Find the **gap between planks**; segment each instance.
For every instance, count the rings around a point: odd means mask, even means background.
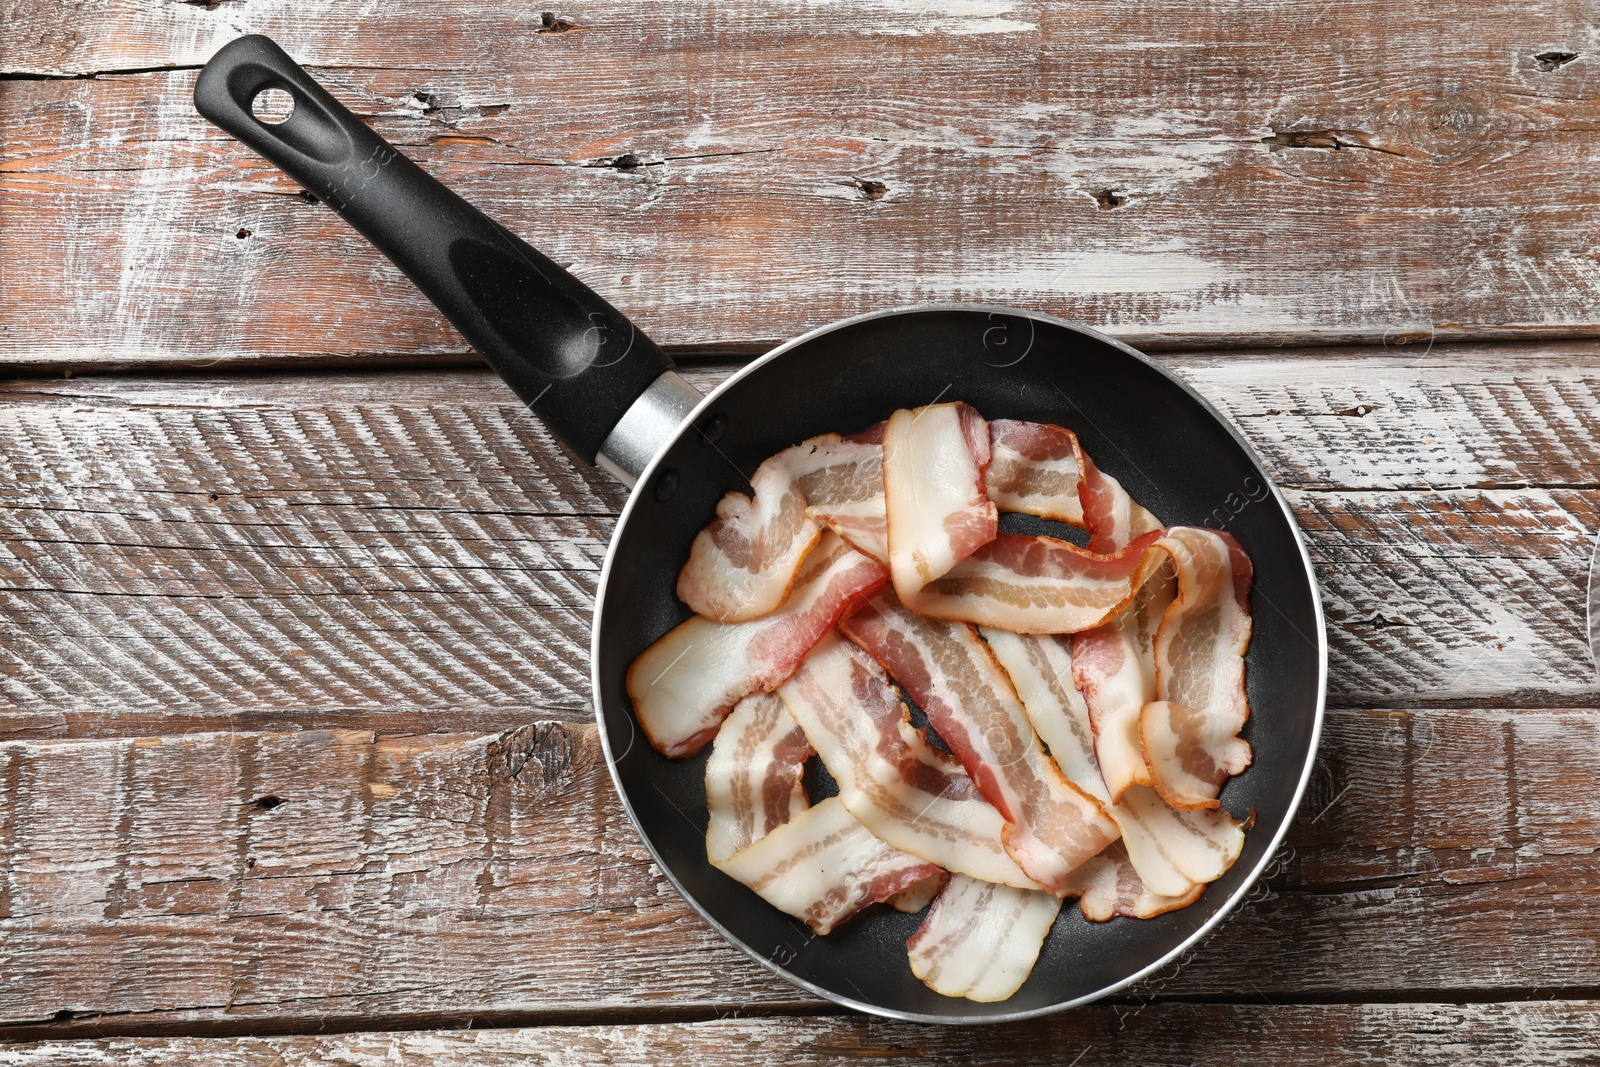
[[[820,1001],[785,1006],[776,1004],[740,1008],[689,1006],[674,1008],[631,1007],[571,1012],[484,1011],[469,1013],[394,1013],[380,1017],[332,1013],[317,1016],[313,1027],[305,1017],[189,1020],[174,1013],[59,1013],[62,1017],[0,1026],[0,1067],[90,1067],[97,1051],[131,1053],[140,1050],[169,1053],[180,1047],[173,1039],[195,1038],[192,1051],[212,1065],[231,1061],[212,1058],[235,1048],[247,1056],[263,1052],[250,1039],[312,1037],[340,1048],[346,1039],[363,1037],[405,1043],[407,1034],[423,1039],[444,1037],[475,1053],[482,1034],[494,1041],[558,1041],[600,1029],[714,1026],[733,1023],[767,1025],[780,1037],[785,1026],[906,1027],[926,1035],[955,1034],[964,1029],[889,1022]],[[1234,997],[1110,997],[1052,1016],[1026,1022],[966,1028],[971,1032],[994,1034],[1012,1028],[1051,1031],[1074,1026],[1073,1016],[1100,1016],[1086,1025],[1120,1031],[1148,1011],[1150,1022],[1174,1016],[1224,1015],[1240,1009],[1259,1014],[1296,1013],[1314,1017],[1322,1010],[1366,1009],[1403,1018],[1409,1011],[1462,1011],[1463,1016],[1504,1010],[1513,1018],[1521,1011],[1595,1011],[1595,1018],[1586,1024],[1600,1043],[1600,986],[1588,987],[1451,991],[1431,989],[1423,999],[1380,991],[1354,990],[1338,994],[1264,998],[1254,992]],[[1037,1061],[1063,1067],[1059,1058]],[[118,1058],[119,1065],[143,1061]],[[294,1060],[273,1060],[275,1067]],[[472,1059],[474,1067],[490,1061]]]

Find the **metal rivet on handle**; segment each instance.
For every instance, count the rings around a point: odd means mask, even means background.
[[[725,415],[715,414],[704,421],[699,428],[700,442],[704,447],[714,444],[722,438],[727,430],[728,421]]]
[[[654,499],[658,502],[664,503],[670,500],[675,494],[679,486],[679,475],[677,469],[669,467],[662,472],[656,481],[653,493]]]

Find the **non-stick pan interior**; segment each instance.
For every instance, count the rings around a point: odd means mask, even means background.
[[[1164,959],[1239,895],[1290,817],[1314,749],[1322,697],[1322,632],[1314,584],[1293,524],[1250,451],[1224,422],[1186,387],[1122,347],[1053,320],[975,308],[946,308],[895,313],[856,321],[811,336],[748,371],[720,395],[696,423],[726,422],[716,442],[686,430],[646,477],[617,532],[597,618],[596,664],[601,717],[625,801],[654,853],[692,902],[739,944],[819,992],[881,1012],[943,1020],[1011,1017],[1044,1011],[1102,993]],[[986,415],[1058,423],[1075,431],[1094,460],[1167,523],[1218,526],[1236,536],[1255,562],[1254,631],[1246,672],[1252,714],[1244,735],[1256,751],[1254,766],[1224,787],[1222,801],[1236,816],[1256,815],[1240,861],[1193,906],[1155,919],[1088,923],[1072,903],[1064,907],[1030,979],[1011,1000],[989,1005],[945,998],[928,990],[909,971],[904,943],[922,918],[877,906],[827,937],[818,937],[709,865],[705,858],[704,756],[673,762],[656,755],[637,731],[624,687],[625,670],[642,649],[688,615],[673,590],[694,535],[711,520],[716,501],[729,490],[748,490],[747,477],[762,459],[811,435],[860,431],[899,408],[960,399]],[[678,486],[666,501],[655,490],[670,467]]]

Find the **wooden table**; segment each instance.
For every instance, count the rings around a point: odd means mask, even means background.
[[[1586,563],[1600,516],[1600,12],[1574,0],[1246,0],[675,3],[584,0],[550,12],[501,2],[316,4],[301,0],[8,0],[0,30],[0,737],[0,1039],[0,1064],[341,1064],[970,1062],[1593,1063],[1600,1059],[1600,694],[1583,627]],[[778,340],[848,313],[932,299],[1007,302],[1083,321],[1150,349],[1232,417],[1295,505],[1320,572],[1333,652],[1329,722],[1314,784],[1272,878],[1196,952],[1138,989],[1101,1005],[995,1031],[924,1028],[844,1015],[773,977],[721,941],[663,882],[613,797],[587,707],[587,628],[596,577],[623,491],[573,464],[406,283],[329,210],[192,113],[193,72],[221,43],[249,30],[272,33],[381,132],[615,301],[708,385]]]

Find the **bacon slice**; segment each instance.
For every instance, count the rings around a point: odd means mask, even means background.
[[[1219,874],[1227,867],[1206,866],[1192,860],[1180,868],[1173,858],[1186,856],[1197,827],[1225,853],[1243,838],[1225,814],[1180,826],[1174,813],[1162,814],[1160,808],[1113,803],[1097,762],[1094,732],[1088,708],[1072,682],[1074,661],[1069,637],[1018,635],[986,629],[981,632],[1015,686],[1030,719],[1060,769],[1077,786],[1101,802],[1129,845],[1115,845],[1078,869],[1064,895],[1078,895],[1086,918],[1100,922],[1116,914],[1144,917],[1187,905],[1200,891],[1189,870]],[[1137,889],[1130,887],[1130,869]]]
[[[877,662],[858,647],[831,634],[823,638],[794,675],[777,693],[839,786],[839,801],[875,835],[893,846],[955,872],[1023,888],[1038,888],[1006,851],[1001,840],[1006,821],[979,792],[956,759],[929,744],[923,731],[912,727],[907,709]]]
[[[1074,434],[1058,426],[1012,420],[994,420],[990,422],[992,457],[986,476],[986,486],[989,497],[1001,511],[1025,513],[1081,527],[1085,524],[1079,488],[1081,479],[1078,441]]]
[[[1110,800],[1100,772],[1095,752],[1095,737],[1087,706],[1072,681],[1073,662],[1070,636],[1022,635],[983,626],[979,631],[1014,687],[1031,724],[1061,771],[1074,785],[1105,803]]]
[[[988,425],[974,409],[962,403],[946,403],[896,411],[887,422],[883,447],[883,469],[888,531],[889,566],[894,586],[902,597],[909,597],[933,579],[938,578],[995,536],[999,512],[984,492],[984,473],[991,457]]]
[[[1153,645],[1157,628],[1176,591],[1175,577],[1169,564],[1146,580],[1133,601],[1115,620],[1101,627],[1074,635],[1072,676],[1086,703],[1095,734],[1098,766],[1111,798],[1118,801],[1130,786],[1152,784],[1139,737],[1139,719],[1143,706],[1157,696]]]
[[[1128,604],[1160,559],[1151,560],[1147,550],[1160,536],[1160,531],[1151,531],[1115,554],[1095,554],[1056,538],[1000,534],[944,575],[901,601],[919,614],[1025,633],[1071,633],[1098,627],[1114,617]]]
[[[814,506],[808,509],[808,515],[838,535],[858,551],[886,565],[888,561],[888,537],[884,498],[880,492],[877,496],[857,501],[846,501]]]
[[[1231,537],[1218,531],[1186,527],[1173,529],[1161,542],[1176,566],[1178,595],[1165,612],[1152,647],[1159,700],[1144,706],[1140,719],[1140,736],[1155,788],[1176,808],[1214,808],[1222,781],[1248,767],[1252,759],[1250,745],[1238,736],[1248,717],[1244,657],[1252,632],[1247,593],[1253,576],[1249,559]]]
[[[997,885],[958,874],[953,875],[916,932],[907,941],[911,969],[918,978],[939,994],[982,1002],[1002,1001],[1016,993],[1032,972],[1045,938],[1061,907],[1061,900],[1051,893]]]
[[[752,889],[770,904],[808,924],[817,934],[826,934],[869,904],[927,894],[925,882],[943,883],[947,876],[941,868],[895,849],[876,838],[847,811],[837,797],[830,797],[781,825],[721,865],[723,870]]]
[[[1100,471],[1090,458],[1079,449],[1078,458],[1082,472],[1080,495],[1085,525],[1090,532],[1088,550],[1098,553],[1113,553],[1131,544],[1143,535],[1162,528],[1160,520],[1133,500],[1116,479]]]
[[[1192,884],[1186,893],[1175,896],[1165,896],[1152,891],[1132,863],[1122,842],[1116,842],[1074,871],[1074,888],[1067,896],[1077,895],[1084,918],[1096,922],[1105,922],[1117,916],[1145,919],[1185,907],[1197,900],[1204,891],[1203,884]]]
[[[933,878],[929,877],[888,898],[886,903],[904,913],[915,913],[927,908],[943,888],[948,878]]]
[[[1103,554],[1116,552],[1144,534],[1163,527],[1158,518],[1132,500],[1117,480],[1101,471],[1083,451],[1075,434],[1059,426],[997,419],[990,424],[994,456],[986,479],[989,496],[1003,510],[1031,514],[1090,529],[1090,551]]]
[[[1240,855],[1244,841],[1244,827],[1223,808],[1187,811],[1171,808],[1151,787],[1135,786],[1129,789],[1117,805],[1124,844],[1132,862],[1153,894],[1181,896],[1195,884],[1212,882],[1228,870]]]
[[[730,492],[717,504],[717,518],[697,536],[677,582],[678,596],[697,614],[722,622],[738,622],[760,617],[778,608],[788,596],[802,562],[822,532],[807,510],[812,507],[826,511],[876,499],[877,512],[882,513],[881,442],[825,433],[787,449],[763,462],[752,478],[752,496]],[[876,428],[863,437],[876,438]]]
[[[740,701],[720,726],[707,762],[705,780],[709,820],[706,838],[708,860],[719,867],[737,852],[810,807],[801,779],[803,765],[812,754],[811,747],[777,695],[757,693]]]
[[[832,534],[826,534],[804,562],[793,593],[779,611],[745,623],[720,623],[696,616],[677,626],[645,650],[630,667],[626,685],[642,730],[659,753],[674,758],[692,755],[712,738],[732,705],[751,693],[771,691],[788,679],[808,652],[850,606],[876,594],[888,581],[883,566],[855,551]]]
[[[1001,838],[1008,852],[1032,880],[1053,891],[1066,884],[1072,869],[1099,851],[1118,834],[1098,802],[1070,783],[1044,752],[1009,681],[972,626],[924,618],[906,610],[891,594],[884,594],[843,622],[842,631],[875,658],[913,697],[982,793],[1008,822]]]
[[[1237,736],[1243,724],[1238,717],[1211,709],[1203,709],[1168,701],[1155,701],[1144,706],[1140,718],[1141,740],[1155,787],[1167,804],[1183,809],[1218,808],[1220,787],[1227,778],[1248,768],[1254,757],[1249,743]]]

